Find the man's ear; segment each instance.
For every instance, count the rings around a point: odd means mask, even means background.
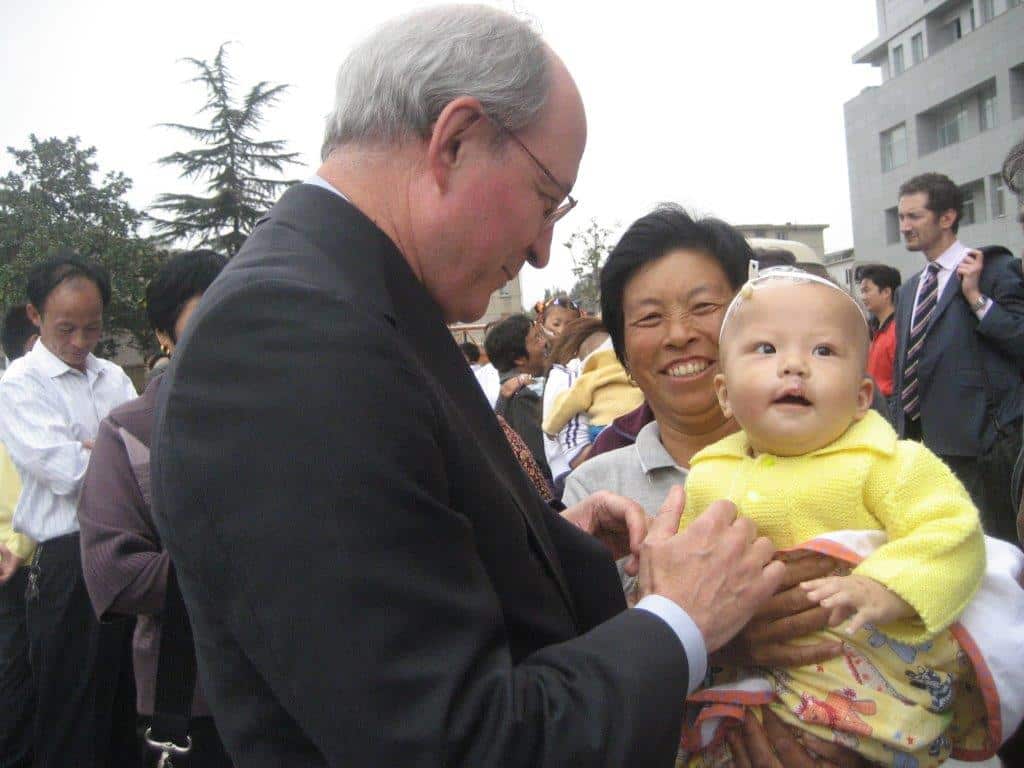
[[[427,165],[438,188],[445,189],[448,185],[451,172],[458,167],[462,159],[463,142],[468,131],[480,125],[484,112],[479,100],[464,95],[453,100],[446,105],[434,123],[428,138],[427,153]]]
[[[723,374],[719,373],[714,378],[713,383],[720,406],[726,418],[732,418],[732,411],[729,403],[727,386],[725,378]]]
[[[942,212],[938,219],[939,226],[943,229],[952,229],[953,225],[957,220],[957,212],[953,209],[949,209],[943,212]]]
[[[866,375],[862,380],[858,388],[857,405],[855,420],[861,420],[871,407],[875,386],[873,380]]]
[[[528,364],[529,360],[527,356],[520,355],[513,359],[515,367],[520,368],[524,367]]]
[[[26,312],[29,319],[37,328],[41,328],[41,314],[33,304],[29,303],[26,308]]]

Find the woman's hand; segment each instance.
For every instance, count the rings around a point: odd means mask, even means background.
[[[821,662],[839,656],[843,645],[838,641],[823,641],[808,645],[795,646],[786,644],[792,640],[828,627],[830,611],[809,599],[806,591],[799,585],[803,582],[836,574],[841,567],[837,560],[812,552],[796,552],[785,555],[785,574],[778,591],[757,610],[754,617],[736,637],[713,656],[711,664],[758,666],[802,666]]]
[[[726,736],[736,768],[860,768],[868,765],[867,761],[854,751],[840,745],[824,741],[808,733],[790,728],[768,709],[764,707],[764,723],[760,722],[752,712],[748,711],[741,727],[727,732]]]
[[[607,491],[601,491],[590,496],[562,512],[562,516],[578,527],[602,541],[616,559],[631,555],[631,559],[624,567],[628,575],[635,576],[638,571],[638,559],[641,545],[647,533],[648,520],[644,511],[637,502]]]

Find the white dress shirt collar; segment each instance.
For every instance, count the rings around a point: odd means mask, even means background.
[[[945,251],[933,262],[939,265],[942,270],[946,272],[952,272],[957,268],[969,249],[958,240],[955,240],[946,251]]]
[[[315,174],[307,179],[305,183],[323,188],[337,195],[351,204],[351,200],[343,193],[317,174]]]
[[[39,370],[52,379],[70,372],[80,374],[84,373],[70,366],[50,351],[40,337],[28,354],[34,357],[33,363]],[[91,353],[86,357],[85,372],[91,380],[103,373],[104,369],[95,356]]]

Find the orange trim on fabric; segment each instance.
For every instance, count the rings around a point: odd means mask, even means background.
[[[989,733],[989,746],[984,750],[968,750],[954,749],[952,753],[953,757],[970,761],[980,761],[993,756],[1001,743],[1003,728],[998,690],[991,672],[973,638],[967,630],[958,622],[951,625],[950,630],[964,652],[970,659],[974,668],[976,681],[982,692],[988,717]]]

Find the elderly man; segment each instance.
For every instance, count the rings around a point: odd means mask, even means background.
[[[772,547],[722,503],[682,535],[675,535],[682,493],[675,493],[645,539],[641,508],[610,493],[591,498],[560,516],[544,505],[521,471],[445,323],[480,318],[492,292],[516,275],[526,261],[542,268],[548,261],[554,223],[576,204],[569,195],[585,145],[586,123],[579,93],[564,64],[527,25],[495,9],[464,6],[432,9],[385,25],[351,54],[338,75],[336,107],[328,122],[323,164],[311,181],[288,190],[206,295],[174,357],[157,415],[154,461],[155,519],[176,566],[194,630],[200,671],[222,737],[237,764],[252,766],[671,766],[679,737],[683,698],[703,680],[708,653],[724,645],[779,585],[784,567],[769,561]],[[633,551],[644,598],[627,611],[605,540],[619,555]]]

